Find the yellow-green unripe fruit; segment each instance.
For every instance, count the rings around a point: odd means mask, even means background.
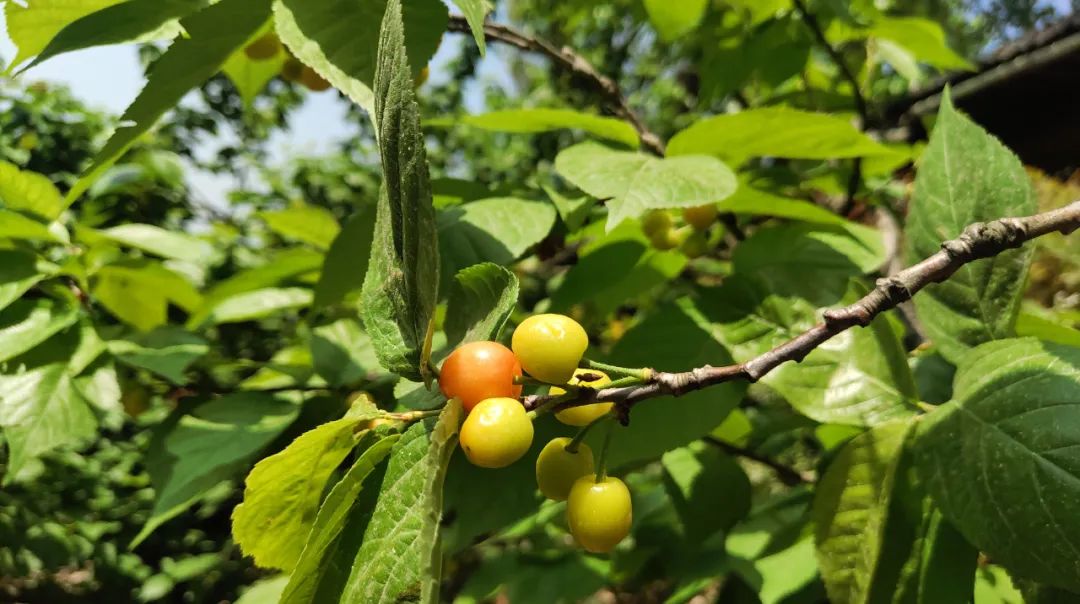
[[[684,221],[698,231],[703,231],[708,229],[717,219],[719,212],[715,204],[708,204],[700,206],[687,208],[683,210],[682,214]]]
[[[486,399],[480,402],[470,411],[461,428],[459,442],[467,458],[475,465],[487,468],[501,468],[509,465],[521,458],[530,448],[533,437],[533,427],[531,419],[520,402],[511,398],[498,397]]]
[[[588,345],[588,336],[580,324],[566,315],[552,314],[532,315],[522,322],[515,330],[512,337],[512,350],[520,362],[523,370],[533,377],[549,384],[565,384],[572,378]]]
[[[572,407],[556,412],[556,417],[560,422],[573,426],[584,426],[588,424],[609,412],[614,403],[609,402],[598,402],[591,404]],[[594,389],[602,389],[611,383],[610,377],[606,374],[595,369],[576,369],[573,377],[568,383],[572,385],[578,385],[587,386]],[[565,390],[558,387],[552,387],[548,394],[557,395],[565,394]],[[582,378],[594,378],[588,380]]]
[[[544,447],[537,458],[536,469],[536,476],[538,487],[544,496],[555,501],[566,500],[574,483],[583,476],[594,474],[594,459],[591,449],[583,443],[579,443],[576,452],[570,452],[565,449],[573,439],[566,437],[560,437],[552,440]]]
[[[669,213],[665,210],[651,210],[642,217],[642,228],[647,237],[652,238],[658,234],[668,230],[673,226],[673,222]]]
[[[632,506],[630,492],[621,480],[610,476],[598,482],[594,474],[590,474],[578,479],[572,487],[567,500],[567,520],[571,533],[580,545],[589,552],[598,553],[608,553],[629,534],[632,521]]]

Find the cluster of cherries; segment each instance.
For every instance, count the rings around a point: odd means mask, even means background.
[[[550,394],[563,395],[566,390],[556,385],[601,388],[612,382],[603,372],[578,367],[588,344],[587,334],[580,324],[568,317],[556,314],[542,314],[529,317],[518,326],[512,337],[512,350],[497,342],[485,341],[467,343],[457,348],[447,357],[440,370],[439,387],[447,397],[460,399],[467,414],[460,432],[460,444],[465,455],[475,465],[487,468],[503,468],[520,459],[531,447],[534,433],[532,419],[520,401],[523,370],[534,379],[551,385]],[[626,485],[618,478],[607,476],[603,468],[597,474],[591,449],[577,438],[560,437],[547,443],[536,460],[536,478],[540,491],[549,499],[567,502],[567,520],[571,534],[584,549],[597,553],[609,552],[629,533],[632,517],[631,497]],[[613,403],[598,402],[569,408],[556,412],[558,421],[572,426],[585,427],[609,413]]]
[[[681,213],[685,227],[677,227],[670,210],[661,209],[648,211],[642,219],[642,227],[653,248],[660,250],[679,248],[687,257],[694,258],[707,254],[712,247],[708,232],[710,228],[716,221],[720,211],[715,204],[684,208]]]

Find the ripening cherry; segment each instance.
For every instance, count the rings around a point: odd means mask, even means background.
[[[281,48],[281,43],[278,37],[273,33],[266,33],[244,47],[244,51],[247,57],[253,60],[266,60],[272,58],[277,55]]]
[[[282,78],[287,81],[294,82],[299,82],[305,68],[304,64],[292,57],[289,57],[283,65],[280,73]]]
[[[685,208],[682,213],[684,221],[698,231],[705,231],[715,222],[719,213],[718,209],[714,203],[695,207]]]
[[[579,544],[590,553],[608,553],[629,534],[632,521],[632,507],[630,494],[625,484],[617,478],[608,476],[599,481],[593,473],[578,479],[571,488],[567,502],[567,520],[571,533]]]
[[[519,401],[511,398],[498,397],[485,399],[477,404],[465,419],[461,429],[459,442],[467,458],[475,465],[486,468],[501,468],[509,465],[521,458],[530,448],[533,437],[533,428],[532,421]]]
[[[689,235],[680,245],[680,249],[688,258],[698,258],[708,253],[709,249],[709,241],[706,232],[698,231]]]
[[[512,348],[525,372],[537,379],[550,384],[564,384],[573,376],[588,345],[588,337],[581,325],[570,317],[557,314],[540,314],[531,316],[522,322],[515,330],[512,337]]]
[[[669,213],[665,210],[651,210],[642,217],[642,229],[646,236],[651,239],[660,233],[667,231],[672,228],[673,222]]]
[[[310,90],[316,92],[324,91],[330,88],[331,84],[313,69],[305,65],[298,78],[298,82]]]
[[[579,443],[575,452],[568,451],[567,447],[573,441],[569,437],[560,437],[552,440],[541,450],[536,463],[536,476],[538,487],[544,496],[555,501],[566,500],[574,483],[583,476],[594,474],[594,459],[591,449],[585,443]]]
[[[518,398],[521,394],[522,386],[514,383],[514,379],[522,375],[521,365],[512,351],[500,343],[488,341],[478,341],[464,344],[455,349],[445,360],[440,371],[439,384],[443,394],[450,398],[456,397],[460,399],[466,412],[470,411],[481,401],[488,398],[501,397]]]
[[[556,412],[556,417],[560,422],[573,426],[586,426],[609,412],[614,404],[610,402],[598,402],[596,403],[572,407]],[[590,387],[594,389],[600,389],[610,384],[612,379],[606,374],[597,370],[580,368],[574,371],[574,377],[567,382],[571,385],[578,385]],[[553,395],[560,395],[566,393],[564,389],[552,386],[549,393]]]

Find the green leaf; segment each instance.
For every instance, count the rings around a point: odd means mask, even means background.
[[[579,196],[575,198],[566,197],[551,187],[541,186],[556,208],[561,219],[570,231],[576,231],[584,224],[595,202],[593,197],[586,195]]]
[[[499,334],[517,303],[519,289],[517,276],[512,272],[492,262],[472,266],[459,271],[450,287],[445,325],[448,346],[454,346],[460,343],[481,340],[496,340]]]
[[[79,314],[76,309],[62,307],[49,299],[30,300],[24,299],[14,303],[0,313],[0,364],[32,349],[52,336],[74,324],[78,319]]]
[[[837,225],[846,223],[845,219],[822,207],[807,201],[785,197],[741,184],[734,194],[717,204],[720,211],[738,214],[763,215],[822,224]]]
[[[690,33],[698,26],[704,17],[709,4],[708,0],[685,0],[678,2],[670,2],[663,0],[644,0],[644,6],[652,24],[664,41],[670,42]]]
[[[908,264],[913,264],[939,251],[942,242],[959,236],[967,225],[1006,217],[1033,214],[1037,208],[1032,186],[1021,162],[996,139],[955,110],[946,93],[928,145],[922,156],[909,209],[905,232]],[[970,348],[986,341],[1012,336],[1032,249],[1030,245],[964,265],[945,282],[930,285],[914,299],[920,320],[946,359],[958,363]]]
[[[304,204],[291,206],[285,209],[258,213],[259,217],[263,219],[272,230],[285,238],[297,240],[314,246],[325,251],[339,234],[340,228],[334,216],[327,210],[322,207]]]
[[[274,18],[276,31],[291,52],[373,116],[376,103],[373,91],[377,63],[377,51],[380,47],[380,26],[387,4],[387,0],[274,0]],[[404,29],[408,34],[404,41],[412,70],[409,81],[418,74],[434,54],[448,23],[448,11],[445,5],[437,0],[416,0],[408,3],[403,9]]]
[[[508,197],[484,199],[441,210],[437,217],[441,258],[443,263],[441,280],[448,286],[457,272],[468,267],[485,262],[508,266],[521,257],[534,245],[541,241],[550,231],[555,221],[556,213],[553,207],[548,203]]]
[[[846,289],[850,279],[866,274],[879,268],[887,260],[881,231],[853,223],[831,226],[816,224],[786,224],[762,229],[736,247],[733,258],[736,273],[743,275],[756,275],[778,293],[799,295],[820,306],[833,304]]]
[[[1020,576],[1074,591],[1080,590],[1080,520],[1075,513],[1075,502],[1080,496],[1080,365],[1080,349],[1025,338],[989,342],[970,350],[959,365],[954,386],[954,399],[926,417],[921,424],[915,450],[919,471],[941,511],[973,545]]]
[[[210,348],[206,340],[179,327],[167,326],[129,339],[110,340],[107,344],[110,353],[123,363],[133,367],[144,369],[161,376],[178,386],[186,383],[185,371],[196,360],[209,352]]]
[[[449,402],[436,422],[428,421],[416,423],[407,430],[393,448],[377,502],[363,534],[363,541],[355,558],[341,598],[342,603],[386,603],[397,602],[406,597],[429,603],[438,601],[438,590],[441,574],[441,550],[438,538],[438,531],[442,508],[442,489],[450,456],[456,446],[458,429],[462,418],[462,408],[456,399]]]
[[[18,299],[27,291],[42,280],[52,275],[55,271],[56,267],[40,259],[33,254],[16,250],[0,250],[0,312]]]
[[[917,61],[928,64],[943,70],[974,70],[975,66],[948,46],[943,28],[938,22],[918,17],[883,17],[873,24],[868,33],[872,36],[893,42],[912,54]]]
[[[315,288],[313,305],[316,309],[323,308],[342,302],[350,293],[360,290],[367,270],[374,234],[375,217],[376,209],[374,205],[365,204],[358,208],[343,226],[340,232],[331,244],[324,260],[319,281]]]
[[[149,520],[130,545],[134,548],[161,525],[182,512],[199,500],[207,490],[233,477],[249,464],[256,455],[293,422],[300,408],[293,403],[265,394],[250,392],[241,392],[224,396],[201,405],[192,414],[173,418],[159,429],[146,460],[155,492],[155,503]]]
[[[9,69],[40,53],[63,28],[84,16],[121,1],[122,0],[36,0],[25,5],[5,1],[4,8],[7,32],[17,49],[16,55],[11,61]]]
[[[892,422],[881,425],[856,437],[843,447],[822,477],[816,489],[812,511],[814,519],[818,563],[831,601],[850,603],[869,602],[874,578],[881,564],[887,563],[882,554],[894,484],[905,441],[911,432],[912,422]]]
[[[596,143],[585,142],[563,150],[556,156],[555,167],[558,173],[579,188],[597,198],[611,198],[607,203],[609,214],[607,224],[609,232],[625,219],[638,217],[650,209],[692,207],[719,201],[732,194],[738,186],[734,174],[724,163],[706,156],[690,156],[662,159],[635,152],[615,151]]]
[[[289,581],[290,577],[284,574],[280,574],[257,580],[245,589],[235,601],[235,604],[265,604],[271,602],[279,602],[285,588]]]
[[[280,284],[284,281],[318,270],[323,261],[323,255],[312,250],[297,248],[267,257],[265,264],[242,271],[214,285],[204,296],[202,306],[193,313],[188,322],[189,327],[196,327],[204,323],[217,304],[235,295]]]
[[[173,108],[190,89],[202,83],[218,72],[231,54],[264,24],[269,15],[270,0],[223,0],[181,20],[181,25],[188,35],[176,40],[156,62],[145,87],[120,118],[121,124],[94,158],[93,162],[67,194],[66,204],[72,203],[169,109]]]
[[[1036,337],[1042,340],[1076,347],[1080,347],[1080,331],[1062,322],[1055,321],[1050,318],[1022,309],[1018,315],[1015,327],[1018,336],[1025,336]]]
[[[77,19],[68,24],[54,36],[36,58],[19,71],[25,71],[46,60],[60,54],[91,47],[128,42],[146,34],[157,31],[171,21],[184,17],[208,4],[207,0],[129,0],[108,6]]]
[[[207,323],[212,324],[235,323],[261,319],[287,311],[305,307],[311,304],[313,297],[311,289],[296,287],[287,288],[265,288],[237,294],[216,303],[209,312]]]
[[[567,129],[581,130],[600,138],[613,141],[635,149],[639,144],[639,138],[636,130],[624,120],[582,112],[570,109],[552,108],[524,108],[494,111],[476,115],[466,115],[424,122],[429,126],[452,126],[460,123],[491,131],[528,134]]]
[[[10,452],[4,482],[12,483],[28,462],[55,448],[78,445],[95,435],[97,422],[90,407],[74,385],[66,363],[54,363],[11,375],[0,375],[0,422]]]
[[[54,226],[59,227],[59,232],[55,231],[48,225],[39,220],[15,211],[0,208],[0,240],[5,238],[20,240],[58,242],[62,243],[66,242],[66,234],[61,227],[54,222]]]
[[[242,49],[233,52],[224,64],[222,70],[232,83],[243,100],[246,108],[250,109],[258,95],[272,79],[279,75],[288,58],[284,52],[279,52],[276,56],[260,60],[251,59]]]
[[[383,482],[386,466],[383,462],[399,438],[397,434],[384,437],[368,432],[362,436],[356,448],[360,451],[356,461],[323,501],[287,586],[280,600],[280,604],[318,604],[329,599],[338,600],[354,556],[360,544],[356,541],[363,536],[364,527],[379,494],[378,488]]]
[[[829,114],[809,112],[785,107],[766,107],[702,119],[676,134],[668,144],[668,155],[673,156],[700,154],[716,156],[733,165],[738,165],[751,158],[761,156],[800,159],[824,159],[858,157],[888,154],[892,151],[861,133],[849,120]]]
[[[438,239],[423,135],[406,52],[400,0],[389,0],[380,31],[375,82],[375,113],[384,179],[378,204],[371,255],[361,294],[361,316],[383,367],[404,377],[429,379],[430,340],[433,332],[433,318],[438,296],[440,269]]]
[[[630,300],[647,293],[677,277],[686,265],[687,257],[676,251],[662,251],[654,249],[636,224],[625,222],[610,232],[599,236],[580,249],[578,262],[567,271],[560,286],[552,296],[552,308],[557,311],[567,311],[575,304],[586,303],[600,315],[606,315]]]
[[[99,231],[98,234],[118,243],[138,249],[163,258],[187,261],[198,264],[208,264],[218,255],[212,244],[204,240],[185,233],[170,231],[150,224],[126,224]]]
[[[718,426],[743,397],[746,384],[731,382],[704,390],[690,393],[676,398],[666,397],[651,399],[635,405],[630,425],[624,428],[616,427],[607,462],[613,467],[632,462],[655,458],[663,453],[699,439]],[[665,304],[651,313],[626,333],[616,344],[610,355],[610,361],[623,366],[636,367],[650,366],[660,370],[677,370],[709,364],[720,366],[730,363],[731,359],[727,352],[701,325],[692,306],[685,299],[676,304]],[[599,435],[592,434],[589,441],[595,452],[600,450]]]
[[[784,363],[762,378],[762,382],[778,392],[799,412],[819,422],[864,426],[871,426],[912,415],[917,395],[914,380],[906,362],[906,354],[886,316],[882,315],[865,328],[847,330],[813,351],[799,363]],[[738,276],[728,279],[722,287],[702,290],[696,304],[716,337],[727,347],[736,361],[745,362],[783,343],[813,327],[818,321],[815,307],[799,297],[787,297],[775,293],[756,279]],[[861,292],[854,287],[841,302],[850,302]]]
[[[51,221],[58,218],[64,206],[60,193],[52,182],[46,176],[30,171],[21,171],[16,165],[0,160],[0,207],[30,213],[46,221]]]
[[[362,330],[358,321],[351,318],[343,318],[329,324],[317,327],[312,330],[311,345],[312,360],[316,373],[332,386],[343,386],[354,385],[379,373],[378,361],[370,339]]]
[[[749,480],[737,462],[714,447],[700,443],[698,445],[676,449],[665,453],[661,459],[664,470],[664,484],[682,524],[685,538],[692,543],[700,543],[719,531],[727,531],[750,511],[751,484]],[[717,501],[723,501],[723,505],[718,508]]]
[[[188,311],[197,307],[202,302],[199,294],[185,278],[159,264],[145,264],[136,266],[106,266],[97,272],[93,280],[92,297],[120,320],[145,332],[165,324],[167,320],[167,307],[170,302]]]
[[[1051,604],[1054,600],[1040,600],[1036,594],[1023,594],[1017,588],[1008,573],[998,565],[984,565],[977,570],[974,592],[974,601],[980,604]],[[1066,604],[1075,597],[1061,600],[1061,604]]]
[[[252,556],[258,566],[291,571],[299,559],[310,530],[315,520],[324,488],[332,473],[352,450],[355,444],[354,431],[360,420],[355,417],[347,417],[324,424],[301,435],[282,451],[258,462],[245,480],[244,501],[234,509],[232,516],[232,535],[246,555]]]
[[[486,15],[493,9],[488,0],[453,0],[455,5],[461,10],[469,25],[480,52],[481,57],[485,56],[486,50],[484,28],[484,22]]]

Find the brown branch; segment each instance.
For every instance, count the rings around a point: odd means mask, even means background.
[[[792,486],[802,483],[810,483],[814,482],[813,472],[804,472],[760,454],[752,450],[736,446],[711,436],[705,436],[704,441],[723,450],[730,455],[741,457],[759,463],[773,470],[779,480],[785,485]]]
[[[860,118],[860,129],[865,127],[869,122],[869,111],[867,102],[861,91],[858,79],[846,62],[839,50],[829,42],[823,29],[817,19],[807,8],[803,0],[793,0],[793,4],[800,18],[810,31],[819,45],[829,56],[836,65],[844,79],[848,81],[852,88],[853,100],[857,112]],[[840,214],[845,215],[850,212],[855,202],[855,197],[862,179],[862,160],[858,157],[853,158],[852,171],[847,184],[847,197]]]
[[[630,123],[637,132],[644,147],[653,153],[662,156],[666,150],[663,141],[647,127],[640,117],[630,107],[618,84],[612,79],[598,72],[595,67],[579,54],[567,46],[560,48],[545,40],[531,36],[505,25],[484,23],[485,39],[510,45],[523,50],[539,53],[547,57],[562,68],[589,83],[592,89],[609,105],[616,116]],[[448,28],[451,32],[466,33],[472,32],[463,16],[451,15]]]
[[[596,390],[581,388],[577,399],[559,404],[558,409],[605,401],[616,403],[620,421],[628,421],[630,408],[638,402],[661,396],[678,396],[710,386],[739,379],[755,382],[783,363],[790,361],[799,362],[819,346],[834,336],[852,327],[868,325],[876,316],[906,301],[929,284],[944,281],[966,264],[976,260],[994,256],[1008,249],[1019,247],[1029,240],[1054,232],[1068,234],[1080,227],[1080,200],[1062,208],[1026,217],[1008,218],[968,226],[958,238],[943,243],[940,251],[912,266],[877,281],[876,287],[860,300],[846,307],[824,310],[822,322],[803,333],[759,356],[742,363],[720,367],[705,366],[685,372],[652,372],[652,379],[646,384]],[[525,407],[532,409],[549,401],[552,397],[535,395],[524,398]]]

